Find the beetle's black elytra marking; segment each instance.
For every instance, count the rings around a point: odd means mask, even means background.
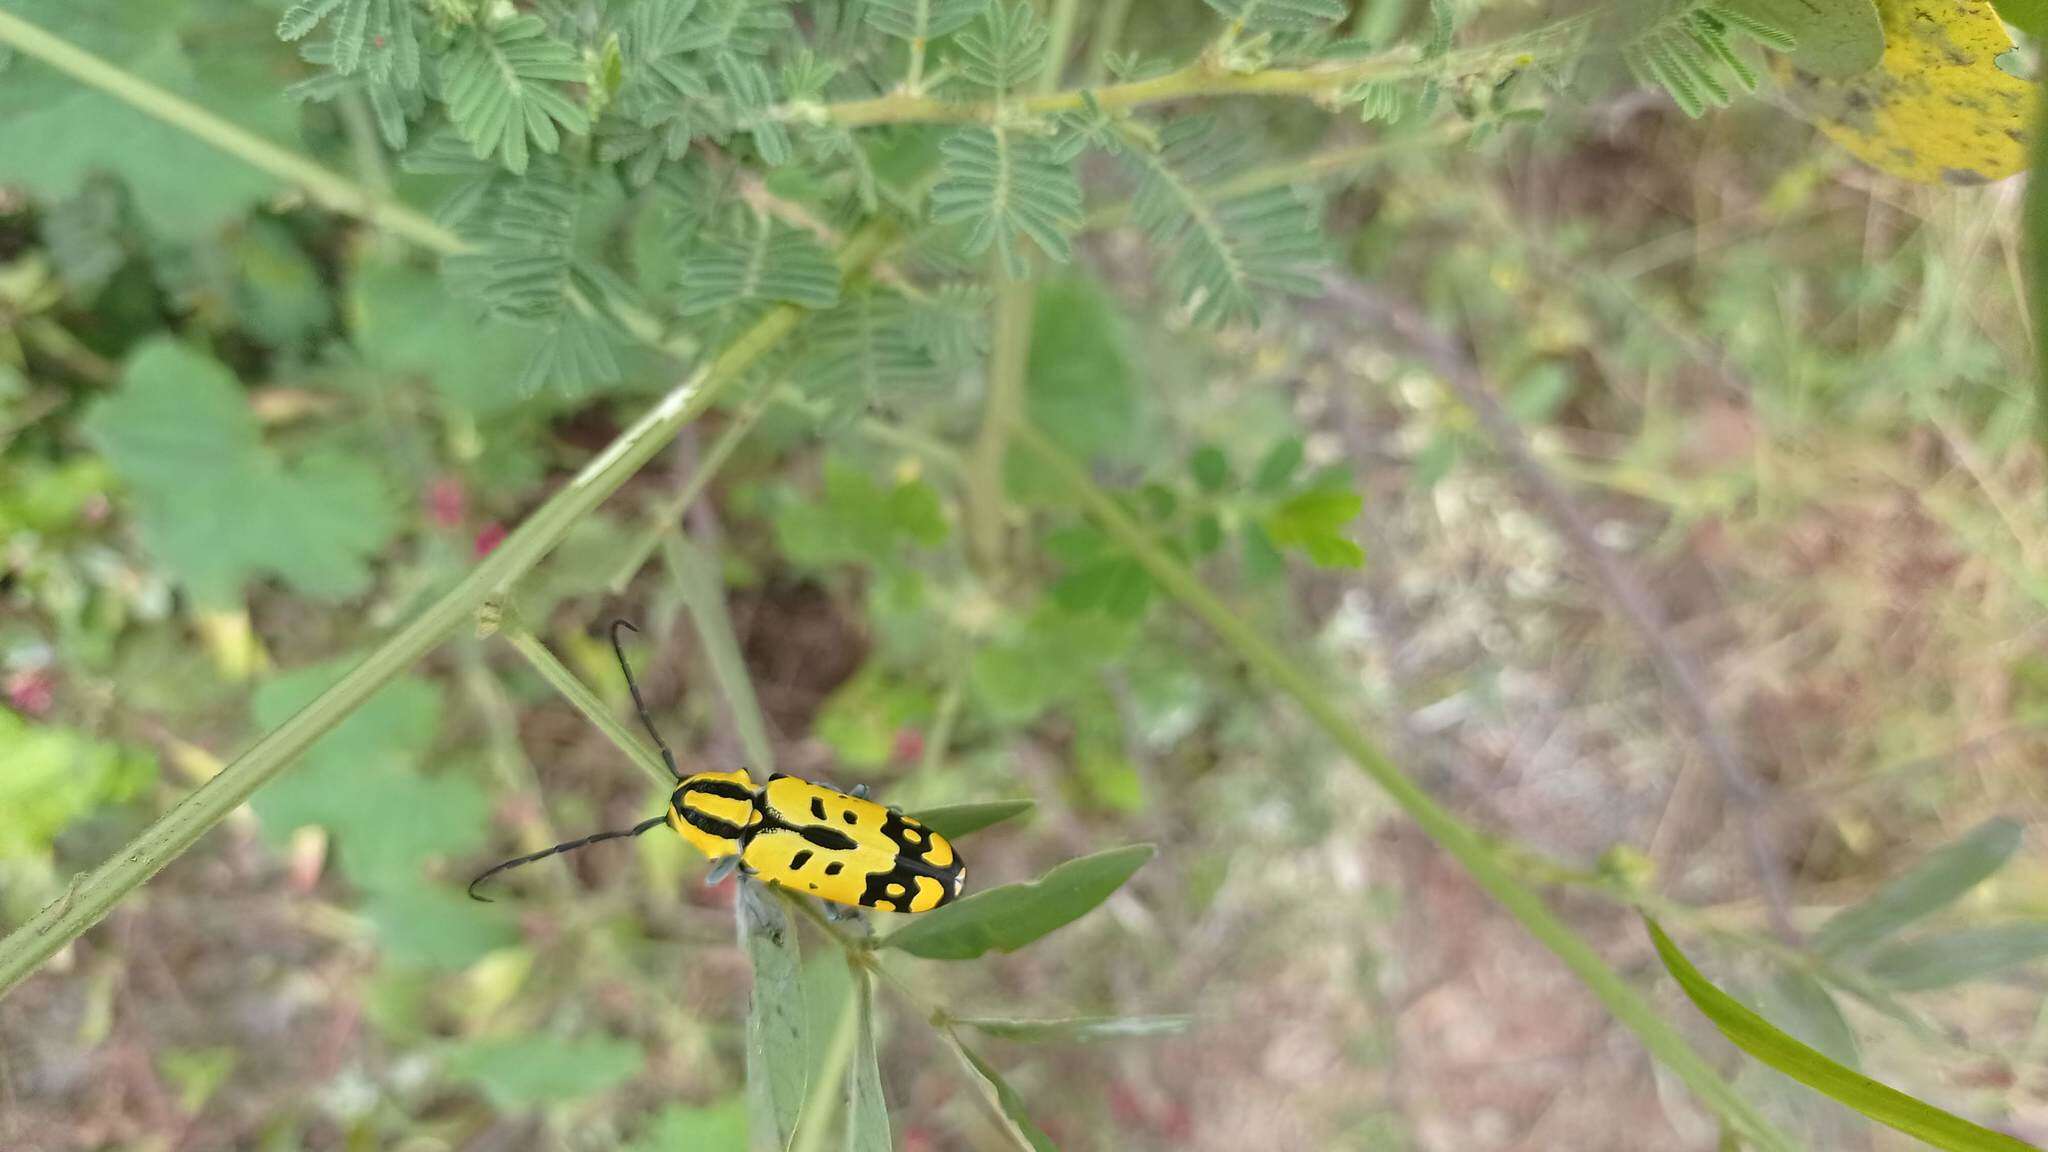
[[[686,783],[682,788],[678,789],[678,793],[699,792],[728,799],[758,803],[759,795],[757,791],[731,781],[715,780],[700,780]]]
[[[811,810],[815,818],[819,820],[824,820],[828,818],[823,802],[821,797],[813,796],[811,802]]]
[[[834,829],[811,826],[806,826],[799,830],[803,839],[821,848],[831,851],[847,851],[857,847],[857,841],[851,837]]]
[[[740,839],[745,833],[740,827],[691,807],[680,807],[683,819],[694,827],[712,836],[724,839]]]
[[[837,876],[843,869],[843,862],[838,861],[834,861],[827,864],[824,871],[826,876]]]
[[[855,813],[850,809],[842,812],[842,816],[843,822],[849,825],[854,825],[858,823],[858,819]]]
[[[789,866],[793,871],[801,869],[813,857],[812,850],[806,849],[797,853],[792,859]]]

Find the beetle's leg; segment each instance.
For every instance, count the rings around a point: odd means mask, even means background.
[[[864,783],[855,786],[847,793],[855,798],[864,799],[868,797],[869,793],[869,786]]]
[[[744,865],[738,853],[714,859],[705,879],[706,886],[714,886],[722,882]]]
[[[865,924],[861,908],[828,901],[819,900],[828,921],[836,923],[853,922]]]

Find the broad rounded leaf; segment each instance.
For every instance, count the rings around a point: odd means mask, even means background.
[[[1845,1067],[1779,1029],[1704,978],[1654,920],[1644,920],[1662,962],[1695,1006],[1738,1048],[1789,1077],[1877,1121],[1938,1148],[1961,1152],[2039,1152],[2021,1141],[1962,1119]]]
[[[1035,801],[1028,799],[1014,799],[943,806],[914,812],[910,815],[937,833],[950,839],[958,839],[972,833],[1030,812],[1035,806]]]
[[[2010,177],[2025,166],[2027,117],[2032,85],[2002,70],[1996,61],[2015,47],[1997,14],[1985,0],[1945,0],[1938,4],[1880,0],[1886,47],[1878,68],[1844,80],[1827,80],[1780,65],[1795,105],[1839,145],[1865,163],[1903,179],[1927,183],[1978,184]]]
[[[1121,887],[1155,853],[1152,845],[1134,845],[1095,854],[1061,864],[1033,883],[1002,886],[978,893],[923,915],[883,939],[880,944],[930,959],[973,959],[993,950],[1011,953],[1088,913]]]

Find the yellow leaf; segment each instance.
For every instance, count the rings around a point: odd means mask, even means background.
[[[2000,69],[1995,60],[2014,46],[1992,5],[1984,0],[1878,0],[1887,45],[1879,68],[1845,80],[1825,80],[1793,70],[1781,60],[1776,65],[1796,105],[1830,138],[1860,160],[1894,176],[1925,183],[1978,184],[2002,179],[2024,169],[2031,84]]]

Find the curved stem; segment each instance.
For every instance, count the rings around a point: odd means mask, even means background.
[[[1032,426],[1022,425],[1013,430],[1013,443],[1029,454],[1180,604],[1210,627],[1235,654],[1288,696],[1441,847],[1453,856],[1478,884],[1574,973],[1618,1021],[1635,1033],[1650,1053],[1684,1081],[1702,1101],[1761,1148],[1790,1149],[1794,1145],[1736,1092],[1679,1033],[1580,936],[1552,912],[1535,890],[1523,882],[1500,850],[1396,767],[1308,673],[1209,589],[1091,480],[1083,467]]]

